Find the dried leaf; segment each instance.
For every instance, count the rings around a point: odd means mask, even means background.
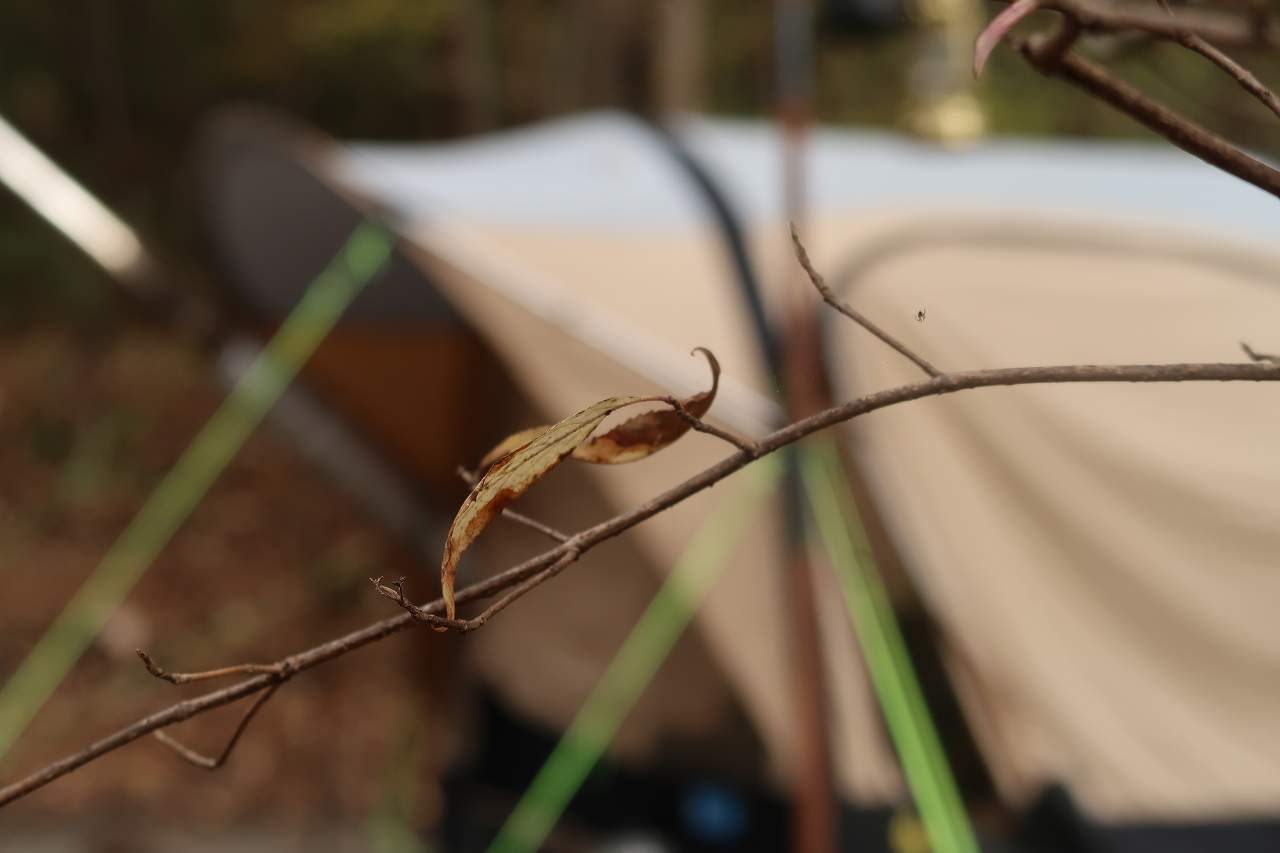
[[[543,425],[522,430],[507,437],[488,452],[479,463],[477,470],[484,473],[492,464],[524,446],[550,427]]]
[[[455,618],[454,584],[457,564],[463,552],[478,536],[492,519],[573,451],[610,414],[621,407],[646,400],[643,396],[609,397],[572,415],[542,432],[515,451],[498,460],[483,476],[464,501],[451,525],[447,538],[441,568],[442,591],[449,619]]]
[[[592,438],[573,450],[572,457],[577,460],[597,464],[621,464],[640,460],[667,446],[682,436],[690,429],[690,425],[678,412],[668,408],[645,413],[621,423],[603,435]],[[718,388],[720,368],[717,360],[709,350],[699,347],[692,352],[704,354],[711,370],[712,385],[709,390],[694,395],[682,401],[685,411],[698,418],[704,416],[714,401]],[[483,471],[495,462],[527,444],[549,427],[539,426],[520,431],[508,437],[488,452],[479,464],[478,470]]]
[[[568,456],[599,464],[617,464],[641,459],[671,444],[690,429],[689,423],[676,412],[668,409],[645,413],[620,424],[603,435],[588,441],[590,435],[612,412],[632,404],[655,400],[651,397],[625,396],[604,399],[552,426],[527,429],[508,437],[483,458],[480,469],[488,468],[462,504],[449,529],[441,567],[441,582],[448,618],[456,618],[454,591],[457,566],[462,554],[495,516]],[[704,348],[696,349],[707,358],[712,374],[712,387],[681,402],[692,416],[701,418],[709,409],[717,393],[720,368],[713,354]]]
[[[978,36],[975,43],[973,67],[974,77],[979,76],[994,49],[1017,23],[1035,11],[1040,7],[1042,0],[1017,0],[999,13]]]
[[[573,459],[598,464],[622,464],[642,459],[669,445],[682,436],[692,427],[677,411],[668,408],[645,413],[623,422],[606,433],[591,439],[574,450]],[[699,347],[694,352],[701,352],[707,359],[712,375],[712,385],[710,389],[683,400],[682,404],[687,412],[700,419],[709,409],[717,394],[720,369],[718,362],[709,350]]]

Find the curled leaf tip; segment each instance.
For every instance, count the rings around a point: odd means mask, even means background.
[[[981,75],[990,56],[995,48],[1015,25],[1040,7],[1042,0],[1017,0],[997,15],[978,36],[975,43],[973,62],[973,71],[975,78]]]
[[[702,354],[707,361],[711,372],[712,380],[712,387],[708,393],[713,397],[717,393],[721,369],[718,361],[713,352],[706,347],[698,346],[691,351],[690,355]]]

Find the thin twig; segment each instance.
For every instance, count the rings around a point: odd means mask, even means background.
[[[509,508],[503,508],[502,517],[531,529],[559,543],[563,543],[570,539],[568,535],[544,523]],[[479,479],[477,474],[462,466],[458,466],[456,471],[466,484],[474,488]]]
[[[137,654],[150,674],[157,678],[176,685],[237,675],[279,673],[279,664],[257,664],[251,663],[235,665],[212,670],[188,673],[175,673],[162,669],[143,649],[136,649]]]
[[[1251,360],[1255,362],[1280,364],[1280,355],[1261,353],[1253,350],[1249,344],[1242,341],[1240,345],[1243,351]]]
[[[986,387],[1062,383],[1146,383],[1228,381],[1280,381],[1280,362],[1101,366],[1091,365],[1009,368],[953,373],[859,397],[783,427],[758,442],[759,454],[740,450],[641,505],[577,533],[569,541],[457,592],[457,604],[472,603],[524,585],[538,575],[540,584],[597,545],[674,506],[717,483],[759,458],[826,428],[873,411],[919,399]],[[82,749],[0,789],[0,807],[19,799],[55,780],[143,736],[275,686],[281,677],[274,673],[257,675],[228,687],[186,700],[139,720]],[[421,623],[407,611],[280,660],[277,665],[292,674],[308,670]],[[442,599],[417,608],[425,614],[438,616],[445,610]]]
[[[1275,196],[1280,198],[1280,171],[1246,154],[1217,135],[1148,97],[1135,87],[1117,78],[1105,69],[1070,51],[1057,57],[1047,54],[1052,39],[1043,36],[1014,40],[1014,45],[1033,67],[1048,76],[1060,77],[1092,94],[1189,153]]]
[[[154,730],[154,736],[178,755],[193,765],[212,771],[217,769],[225,763],[250,722],[259,710],[274,694],[283,682],[277,682],[256,696],[254,700],[241,718],[236,728],[222,751],[217,758],[208,757],[189,748],[170,736],[163,730]]]
[[[449,630],[465,633],[478,629],[517,599],[561,572],[569,565],[578,560],[581,555],[575,550],[569,550],[558,560],[511,589],[507,593],[477,616],[469,619],[447,619],[432,612],[431,605],[420,607],[407,600],[399,583],[389,587],[380,583],[381,578],[371,579],[378,593],[398,604],[417,621],[423,622],[438,630]]]
[[[1223,52],[1200,37],[1189,33],[1183,41],[1186,47],[1202,55],[1219,66],[1222,70],[1234,79],[1247,92],[1256,98],[1274,114],[1280,118],[1280,98],[1248,69]]]
[[[750,439],[709,423],[698,417],[688,410],[683,401],[671,395],[667,395],[656,398],[668,405],[689,425],[690,429],[718,438],[739,450],[747,453],[758,454],[758,443]]]
[[[135,650],[150,675],[175,685],[245,674],[264,674],[273,677],[272,685],[256,697],[241,719],[221,753],[215,758],[208,757],[191,749],[161,730],[154,731],[155,737],[182,758],[192,764],[210,770],[216,770],[224,764],[249,724],[258,711],[283,683],[291,678],[294,673],[287,660],[271,664],[241,664],[205,671],[186,673],[169,672],[161,667],[142,649]]]
[[[1280,98],[1249,70],[1198,34],[1181,29],[1175,39],[1188,49],[1201,55],[1216,65],[1277,116],[1280,117]],[[1178,20],[1167,0],[1156,1],[1171,19]]]
[[[1266,19],[1207,9],[1192,9],[1181,13],[1176,21],[1157,10],[1127,5],[1093,2],[1089,0],[1046,0],[1040,8],[1054,10],[1073,18],[1087,31],[1109,33],[1140,32],[1166,40],[1177,41],[1182,33],[1197,35],[1215,44],[1233,46],[1280,47],[1280,29]]]
[[[931,377],[937,377],[942,374],[927,361],[881,328],[868,318],[847,304],[840,301],[811,263],[806,249],[802,242],[795,224],[791,222],[790,229],[791,237],[797,259],[814,286],[828,305],[851,319],[893,349],[910,360]]]

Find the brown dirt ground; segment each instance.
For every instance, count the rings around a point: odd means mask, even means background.
[[[0,781],[14,779],[200,687],[177,688],[149,678],[132,654],[141,645],[173,669],[198,669],[247,660],[273,659],[388,614],[388,603],[371,594],[366,577],[422,571],[279,433],[268,427],[259,429],[127,600],[126,604],[0,766]],[[0,337],[0,675],[11,673],[218,403],[223,393],[211,367],[200,355],[158,335],[127,330],[93,341],[53,328]],[[432,750],[422,739],[431,706],[423,684],[426,636],[395,637],[307,674],[281,690],[263,710],[226,766],[214,773],[191,767],[150,738],[137,742],[15,804],[0,821],[30,826],[110,824],[123,838],[160,823],[213,830],[248,823],[286,827],[363,821],[392,809],[416,825],[430,824],[437,799],[421,785]],[[174,733],[194,746],[212,752],[233,726],[238,706],[180,726]]]

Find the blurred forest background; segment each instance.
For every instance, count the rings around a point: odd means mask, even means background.
[[[194,271],[202,267],[193,187],[189,181],[190,139],[210,108],[231,100],[248,100],[285,110],[340,138],[419,139],[452,137],[601,105],[651,109],[663,53],[644,43],[665,33],[653,20],[685,0],[360,0],[218,0],[1,0],[0,19],[0,112],[143,231],[173,263]],[[851,26],[839,13],[841,0],[827,0],[820,7],[814,87],[814,115],[822,122],[892,127],[901,121],[913,67],[927,47],[921,26]],[[90,265],[9,196],[0,201],[0,274],[5,282],[1,320],[11,326],[51,312],[63,319],[99,324],[109,317]],[[711,113],[740,116],[769,115],[773,88],[772,4],[767,0],[704,0],[698,4],[697,89],[690,100]],[[1121,41],[1109,48],[1120,72],[1162,99],[1247,146],[1280,152],[1261,109],[1207,63],[1172,46],[1130,46]],[[1000,51],[977,89],[991,133],[1138,137],[1146,132],[1096,101],[1039,77],[1008,51]],[[932,20],[971,0],[906,0],[908,6],[887,16],[907,23]],[[999,5],[966,10],[986,18]]]

